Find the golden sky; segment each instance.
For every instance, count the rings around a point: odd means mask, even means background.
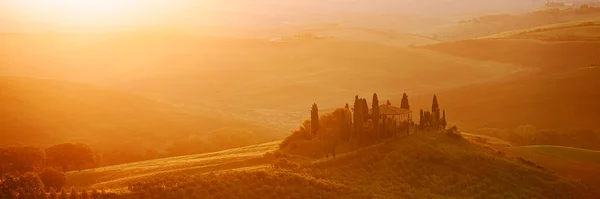
[[[177,16],[180,11],[186,8],[186,1],[154,0],[0,0],[0,11],[4,11],[0,15],[0,19],[27,22],[41,23],[66,26],[96,26],[100,27],[113,26],[126,26],[134,24],[154,24],[164,22]]]

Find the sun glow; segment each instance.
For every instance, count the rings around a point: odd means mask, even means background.
[[[75,26],[80,27],[117,27],[165,22],[169,18],[177,13],[173,11],[176,6],[180,6],[182,3],[163,0],[25,0],[8,0],[12,5],[11,11],[14,12],[12,16],[25,21],[32,21],[71,27]]]

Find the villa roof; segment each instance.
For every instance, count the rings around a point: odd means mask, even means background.
[[[409,114],[413,112],[410,110],[397,107],[390,105],[385,105],[385,104],[379,106],[379,111],[381,115],[396,115]]]

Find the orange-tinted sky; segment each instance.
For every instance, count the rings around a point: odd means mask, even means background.
[[[53,25],[66,26],[103,27],[126,26],[136,24],[150,24],[163,23],[177,16],[178,12],[185,8],[185,1],[145,0],[3,0],[0,4],[0,19],[23,22],[49,24]]]

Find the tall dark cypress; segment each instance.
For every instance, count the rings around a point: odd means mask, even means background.
[[[443,111],[442,123],[441,125],[443,126],[441,127],[445,129],[447,125],[446,114],[445,109]]]
[[[312,106],[311,111],[311,133],[315,135],[316,135],[320,127],[319,120],[318,106],[315,102]]]
[[[354,139],[358,137],[362,131],[363,121],[362,116],[363,118],[363,114],[361,110],[362,104],[361,100],[357,95],[355,98],[354,104],[353,117],[354,125],[353,134],[351,135],[351,139]]]
[[[425,123],[424,118],[424,112],[422,108],[420,111],[420,115],[419,124],[422,129]]]
[[[410,110],[410,107],[408,97],[406,93],[404,93],[401,101],[401,105],[400,108],[406,109]]]
[[[433,98],[431,114],[432,114],[431,119],[431,125],[432,125],[436,128],[438,128],[440,125],[440,119],[441,114],[437,97],[438,96],[434,95]]]
[[[380,139],[380,126],[379,121],[380,117],[379,108],[379,102],[378,97],[376,93],[373,94],[372,105],[372,112],[371,116],[373,123],[375,138],[376,139]]]

